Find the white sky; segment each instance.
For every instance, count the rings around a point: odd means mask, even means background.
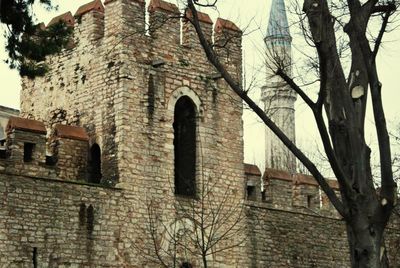
[[[268,19],[270,0],[219,0],[219,10],[211,14],[214,21],[217,15],[231,20],[238,24],[246,33],[243,39],[243,43],[246,77],[247,84],[249,84],[252,77],[255,73],[258,81],[252,95],[258,100],[260,95],[259,88],[263,83],[265,70],[261,67],[263,63],[263,33],[265,33]],[[380,79],[383,85],[383,94],[386,116],[389,123],[399,121],[398,114],[399,110],[398,105],[400,97],[399,88],[400,66],[400,33],[398,30],[388,34],[384,39],[385,42],[378,59],[378,63]],[[264,127],[249,111],[245,111],[244,120],[245,152],[245,161],[264,167]],[[0,105],[16,108],[19,108],[19,102],[20,80],[18,74],[15,70],[9,70],[8,66],[3,62],[7,57],[4,48],[4,38],[0,35],[0,80],[1,84]],[[310,152],[318,139],[318,135],[311,114],[299,99],[296,104],[296,132],[298,144]],[[50,13],[40,8],[36,8],[35,12],[39,22],[43,21],[47,24],[51,18],[65,12],[70,11],[74,14],[78,7],[90,1],[82,0],[66,1],[58,0],[53,2],[59,5],[59,10]],[[374,149],[375,136],[373,119],[370,108],[367,118],[367,141]],[[294,49],[294,63],[297,56],[296,49]],[[168,0],[172,3],[177,0]],[[296,42],[296,35],[293,40]]]

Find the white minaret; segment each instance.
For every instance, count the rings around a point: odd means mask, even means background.
[[[266,49],[267,60],[266,58],[267,74],[266,84],[262,89],[261,99],[264,103],[264,110],[270,117],[275,124],[295,143],[295,111],[294,106],[297,96],[295,92],[279,77],[274,74],[278,66],[284,69],[287,74],[291,76],[291,39],[286,13],[284,0],[273,0],[272,2],[266,37],[265,38]],[[271,131],[267,127],[265,137],[265,146],[266,168],[271,168],[288,171],[292,173],[296,172],[296,158]]]

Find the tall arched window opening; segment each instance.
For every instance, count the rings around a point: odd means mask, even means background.
[[[196,192],[195,174],[196,170],[196,113],[193,101],[188,96],[182,96],[176,103],[174,113],[174,121],[173,125],[174,131],[174,151],[175,161],[174,165],[175,187],[175,194],[189,196],[195,196]]]
[[[95,143],[96,144],[93,144],[90,150],[89,167],[89,182],[92,183],[100,183],[102,175],[101,172],[101,151],[99,145]]]

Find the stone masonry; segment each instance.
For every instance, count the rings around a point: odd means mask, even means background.
[[[180,11],[174,4],[156,0],[151,0],[148,10],[150,27],[145,26],[145,4],[143,0],[96,0],[81,7],[74,15],[67,13],[53,19],[50,24],[63,20],[74,29],[68,48],[46,60],[51,69],[46,76],[32,80],[24,78],[21,96],[21,117],[10,117],[6,130],[5,152],[0,158],[0,267],[69,267],[201,267],[201,253],[193,245],[185,246],[193,236],[203,231],[209,235],[206,241],[214,244],[206,258],[210,267],[349,267],[345,229],[343,223],[321,194],[311,177],[269,169],[263,176],[265,192],[261,192],[261,172],[256,166],[243,163],[242,102],[215,73],[197,41],[193,28],[187,20],[180,21]],[[194,111],[194,123],[195,171],[194,176],[195,194],[191,196],[177,193],[176,163],[178,127],[176,109],[182,101]],[[208,15],[201,12],[199,18],[208,38],[222,43],[229,38],[228,46],[219,50],[223,63],[241,84],[241,31],[234,23],[220,18],[214,24]],[[394,220],[387,233],[389,255],[394,266],[398,265],[399,226]],[[190,124],[182,120],[180,136]],[[174,244],[171,234],[182,243]],[[204,225],[197,225],[203,215]]]

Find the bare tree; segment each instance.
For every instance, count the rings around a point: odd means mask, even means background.
[[[400,123],[399,123],[394,131],[390,133],[391,138],[392,142],[393,152],[393,157],[392,161],[393,163],[392,165],[393,169],[393,173],[395,180],[399,181],[400,179]]]
[[[218,1],[187,0],[187,5],[193,14],[192,18],[188,18],[193,24],[208,59],[238,96],[242,99],[279,138],[311,173],[334,206],[346,222],[352,267],[388,267],[384,238],[384,232],[397,200],[397,186],[393,178],[390,141],[385,118],[381,95],[382,85],[377,72],[376,59],[384,34],[397,7],[393,1],[379,2],[375,0],[360,1],[356,0],[348,0],[341,5],[341,15],[346,24],[339,24],[329,8],[327,0],[304,0],[303,13],[307,22],[307,31],[318,56],[319,90],[317,99],[313,100],[285,71],[279,63],[275,67],[275,74],[281,77],[300,97],[312,110],[328,160],[340,186],[341,198],[337,196],[315,165],[270,119],[264,112],[247,94],[233,74],[228,71],[220,60],[213,45],[208,42],[203,33],[198,18],[197,7],[215,7]],[[371,150],[365,142],[364,127],[368,88],[371,95],[379,147],[380,163],[380,190],[377,194],[372,177],[370,155]],[[345,74],[338,47],[338,27],[348,37],[351,57],[349,74]],[[375,38],[369,38],[368,26],[373,18],[381,19]],[[324,113],[328,121],[329,128],[324,120]]]
[[[244,210],[243,199],[238,203],[237,194],[234,188],[228,186],[223,193],[216,193],[215,191],[217,182],[207,178],[201,185],[196,198],[178,198],[175,204],[173,212],[174,217],[168,217],[168,220],[164,219],[157,202],[150,200],[147,205],[148,221],[145,227],[145,232],[151,242],[152,249],[155,254],[146,255],[144,256],[147,262],[159,265],[163,267],[192,267],[193,263],[201,260],[202,267],[209,267],[218,266],[216,256],[220,253],[240,247],[245,242],[244,231]],[[144,253],[144,249],[136,247],[138,251]]]

